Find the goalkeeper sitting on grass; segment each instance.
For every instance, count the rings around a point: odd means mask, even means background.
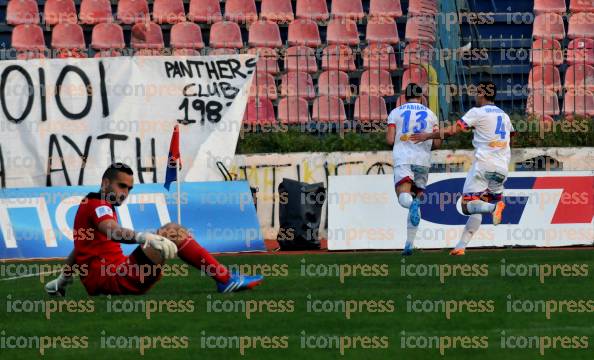
[[[45,288],[48,294],[64,296],[67,286],[72,283],[71,269],[75,264],[80,268],[86,268],[79,276],[89,295],[110,294],[142,294],[149,290],[161,277],[161,266],[168,259],[173,259],[177,254],[184,262],[204,271],[216,281],[218,291],[224,293],[253,288],[263,280],[262,275],[250,276],[231,273],[206,250],[195,241],[188,230],[177,224],[169,223],[159,229],[155,233],[137,232],[119,226],[115,207],[123,203],[133,187],[133,170],[123,163],[114,163],[103,174],[100,192],[88,194],[81,202],[75,217],[74,226],[74,249],[66,260],[66,265],[59,277],[46,284]],[[124,256],[120,243],[140,245],[128,256]],[[141,270],[147,268],[151,270],[148,275]]]

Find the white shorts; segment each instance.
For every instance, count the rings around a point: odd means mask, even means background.
[[[468,199],[471,197],[476,199],[482,195],[492,195],[495,200],[500,199],[504,189],[503,183],[504,183],[507,177],[507,171],[486,171],[479,168],[475,162],[471,168],[467,175],[463,188],[463,196]]]
[[[414,192],[421,191],[421,192],[425,190],[428,181],[429,167],[427,167],[416,165],[404,164],[406,165],[398,165],[394,166],[394,182],[395,186],[397,186],[404,182],[408,181],[412,181],[416,188]]]

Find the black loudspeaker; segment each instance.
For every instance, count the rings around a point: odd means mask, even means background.
[[[323,183],[309,184],[289,179],[283,179],[278,188],[280,202],[279,211],[279,219],[280,227],[277,239],[280,246],[281,250],[299,250],[320,249],[319,229],[321,220],[322,207],[325,201],[326,195],[326,190]]]

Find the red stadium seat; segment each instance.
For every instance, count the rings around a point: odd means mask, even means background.
[[[82,27],[77,24],[72,24],[67,23],[63,24],[59,24],[55,26],[51,34],[51,44],[52,48],[57,49],[85,49],[86,47]]]
[[[238,24],[232,21],[222,21],[216,23],[211,26],[210,33],[210,38],[209,43],[210,47],[217,48],[238,48],[238,49],[243,47],[243,43],[241,35],[241,31]]]
[[[402,8],[401,5],[400,0],[371,0],[369,8],[369,16],[388,16],[393,18],[397,18],[403,16]]]
[[[143,33],[145,37],[145,40],[132,36],[131,39],[131,47],[136,50],[138,55],[157,55],[164,47],[163,35],[160,25],[150,22],[148,23],[137,23],[132,28],[132,34],[137,33]]]
[[[177,49],[201,49],[205,46],[202,37],[200,26],[194,23],[190,22],[182,22],[176,24],[172,26],[171,31],[170,43],[172,48]]]
[[[546,90],[542,91],[538,90],[528,96],[527,106],[526,110],[528,114],[541,115],[552,115],[550,116],[559,115],[560,112],[558,97],[554,91]]]
[[[223,20],[220,4],[219,0],[191,0],[188,13],[188,19],[194,22],[205,23],[213,23],[218,22]]]
[[[594,12],[594,2],[591,0],[571,0],[569,8],[571,13],[586,12],[590,12],[590,13]]]
[[[536,39],[532,45],[531,57],[531,61],[533,65],[553,65],[557,66],[563,63],[563,52],[560,45],[559,41],[552,39]]]
[[[290,71],[302,71],[310,73],[314,73],[318,71],[316,59],[314,50],[312,48],[304,46],[294,46],[287,49],[284,62],[285,70]]]
[[[295,97],[287,97],[281,99],[278,104],[278,117],[279,121],[283,124],[289,125],[302,124],[307,123],[310,119],[309,109],[307,100],[301,98]]]
[[[408,10],[408,16],[423,16],[428,15],[435,16],[439,12],[438,5],[436,1],[424,0],[410,0]]]
[[[386,17],[376,17],[374,18],[369,18],[367,25],[366,34],[366,40],[370,43],[378,43],[397,44],[399,41],[399,37],[396,24],[392,18]]]
[[[241,23],[250,23],[257,20],[258,18],[255,2],[254,0],[226,0],[225,5],[225,12],[224,16],[226,20],[233,21]]]
[[[110,0],[82,0],[80,6],[79,19],[82,24],[96,24],[104,22],[112,22],[113,19]]]
[[[273,100],[277,100],[277,89],[274,78],[271,74],[264,72],[256,72],[252,81],[251,86],[249,92],[249,97],[264,97]]]
[[[391,77],[390,72],[383,70],[372,69],[374,70],[367,70],[362,73],[360,81],[360,86],[359,88],[360,94],[364,94],[380,96],[394,96],[394,88]]]
[[[594,92],[581,89],[575,89],[566,93],[564,99],[564,112],[567,117],[571,118],[576,115],[581,116],[587,116],[591,117],[594,116]]]
[[[278,48],[282,47],[282,42],[279,27],[275,22],[263,20],[252,23],[249,27],[249,35],[248,42],[249,46],[260,47],[267,47]]]
[[[552,90],[556,92],[560,92],[562,88],[561,85],[560,74],[558,68],[553,65],[547,65],[543,66],[536,66],[531,69],[528,76],[528,87],[531,92],[536,89],[541,90],[543,89]]]
[[[319,94],[322,95],[337,96],[342,99],[346,99],[352,95],[348,76],[345,72],[333,70],[334,71],[328,71],[322,72],[319,76],[318,80],[318,84]]]
[[[335,96],[320,96],[314,100],[312,113],[312,117],[314,121],[321,122],[344,122],[346,119],[344,104],[341,99]]]
[[[40,19],[39,18],[39,12],[36,0],[12,0],[8,2],[6,12],[6,22],[11,25],[28,24],[38,24]]]
[[[383,98],[378,96],[361,95],[355,100],[354,111],[354,119],[360,122],[380,122],[385,121],[388,117],[386,106],[386,104]]]
[[[357,20],[363,19],[365,16],[363,9],[361,0],[332,0],[331,13],[334,18],[345,18]]]
[[[433,60],[434,56],[434,48],[428,43],[412,42],[405,47],[404,54],[403,64],[405,68],[414,65],[427,64],[431,64]]]
[[[406,103],[407,103],[405,94],[403,94],[399,96],[397,100],[396,105],[398,107]],[[422,96],[421,100],[421,104],[427,106],[428,104],[427,100],[425,96]]]
[[[94,26],[92,31],[92,35],[91,48],[98,50],[120,50],[125,48],[124,36],[122,28],[118,24],[112,23],[101,23]]]
[[[138,22],[145,22],[150,20],[150,15],[147,0],[119,0],[117,7],[117,16],[118,20],[125,24],[134,24]]]
[[[302,18],[311,19],[317,21],[323,21],[328,19],[329,15],[326,0],[297,0],[296,5],[296,18]]]
[[[270,99],[264,98],[249,98],[244,115],[243,121],[244,125],[268,125],[275,124],[276,120],[274,112],[274,108],[272,103]]]
[[[572,16],[569,19],[568,31],[567,35],[570,39],[574,39],[583,37],[590,38],[594,38],[594,13],[578,13],[570,15]]]
[[[567,11],[565,0],[534,0],[534,13],[537,15],[547,13],[556,13],[562,15],[566,13]]]
[[[327,70],[354,71],[356,70],[355,62],[355,58],[352,50],[349,46],[343,45],[331,45],[323,49],[322,58],[322,69]]]
[[[536,38],[563,40],[565,36],[565,30],[564,26],[563,19],[559,14],[549,13],[545,14],[541,14],[536,16],[533,24],[533,37]]]
[[[288,27],[288,43],[290,46],[295,45],[301,45],[313,47],[317,47],[321,45],[321,41],[319,32],[317,24],[315,21],[308,19],[297,19],[290,23]]]
[[[263,48],[258,47],[258,48],[248,48],[248,54],[258,55],[258,60],[256,66],[256,71],[267,72],[272,74],[276,74],[279,72],[278,59],[277,51],[275,49],[262,47]]]
[[[45,25],[55,25],[59,23],[78,23],[77,14],[74,2],[73,0],[47,0],[45,3],[44,9]]]
[[[51,47],[57,50],[56,58],[86,58],[87,56],[85,52],[86,47],[82,27],[77,24],[64,23],[56,25],[52,31],[51,40]]]
[[[568,44],[567,59],[567,64],[583,64],[594,65],[594,39],[579,38],[573,40]]]
[[[13,28],[11,36],[11,47],[18,51],[33,51],[42,52],[46,50],[46,46],[42,29],[39,25],[29,24],[22,24]]]
[[[586,89],[590,91],[594,91],[594,67],[590,65],[580,64],[576,64],[568,67],[565,74],[565,88],[569,89],[578,88]]]
[[[294,20],[294,15],[291,0],[262,0],[261,3],[260,19],[283,23],[287,23]]]
[[[426,43],[434,43],[436,38],[435,27],[435,21],[433,17],[427,16],[414,16],[408,18],[406,25],[406,32],[405,37],[407,41],[412,42],[416,41]]]
[[[159,24],[173,24],[182,22],[186,20],[184,7],[183,0],[154,0],[153,5],[153,21]]]
[[[316,96],[312,78],[311,75],[305,72],[288,72],[282,76],[281,86],[280,88],[281,96],[286,97],[286,96],[293,97],[299,97],[307,99],[312,99]]]
[[[371,45],[364,49],[362,54],[363,60],[363,67],[366,69],[378,69],[382,70],[393,71],[397,69],[397,65],[395,53],[393,47],[388,44],[369,44]]]
[[[341,44],[350,45],[354,46],[359,44],[359,35],[356,22],[352,20],[348,19],[333,19],[329,21],[327,28],[327,44]]]
[[[407,85],[410,83],[415,83],[423,88],[423,93],[427,95],[428,85],[428,75],[426,69],[420,66],[411,66],[405,70],[402,77],[402,83],[401,90],[405,90]]]

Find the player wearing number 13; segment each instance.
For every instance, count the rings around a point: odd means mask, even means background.
[[[407,237],[402,256],[412,255],[414,241],[420,220],[420,204],[419,200],[423,193],[427,183],[431,159],[431,153],[432,147],[439,147],[441,140],[430,140],[419,143],[410,142],[411,135],[421,133],[431,133],[438,128],[438,120],[434,113],[421,103],[423,96],[421,87],[416,84],[412,83],[406,87],[405,92],[406,103],[393,110],[388,117],[388,127],[386,137],[387,144],[393,147],[394,171],[394,182],[399,204],[403,207],[409,209],[407,224]]]
[[[443,129],[438,133],[412,135],[412,140],[416,142],[426,141],[427,139],[450,136],[460,132],[472,130],[474,134],[473,141],[475,159],[465,181],[463,189],[462,210],[469,218],[459,242],[450,255],[464,255],[466,246],[482,222],[482,214],[492,214],[494,226],[501,223],[503,210],[506,206],[502,200],[503,184],[507,176],[511,156],[510,145],[510,137],[515,131],[508,115],[494,104],[496,93],[496,85],[488,80],[478,84],[475,98],[477,107],[472,108],[456,123]]]

